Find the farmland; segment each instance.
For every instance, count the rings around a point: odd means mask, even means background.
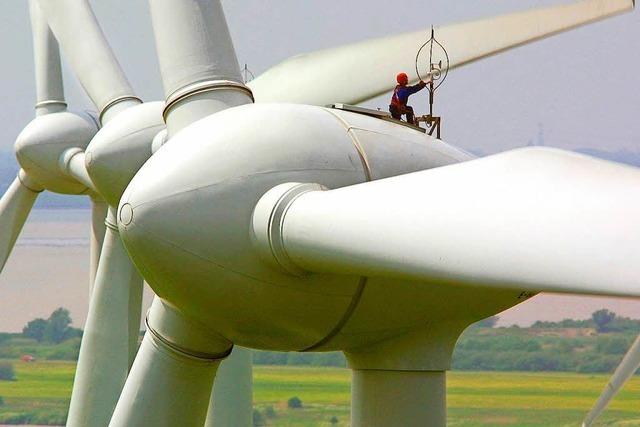
[[[608,376],[571,373],[464,372],[455,371],[448,374],[448,426],[577,426],[606,383]],[[275,366],[255,366],[254,371],[254,402],[260,418],[269,426],[277,427],[292,426],[348,426],[349,412],[350,372],[341,368]],[[0,423],[27,423],[54,424],[63,422],[70,395],[75,362],[47,361],[31,363],[13,361],[15,368],[17,381],[0,381],[0,394],[5,402],[0,408]],[[640,426],[640,377],[635,377],[615,400],[598,425],[607,426]],[[302,402],[302,409],[289,409],[286,401],[297,396]]]

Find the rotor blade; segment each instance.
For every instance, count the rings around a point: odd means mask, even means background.
[[[640,335],[638,337],[619,365],[600,396],[598,400],[583,422],[582,427],[590,427],[606,408],[610,402],[625,384],[634,374],[640,367]]]
[[[66,107],[61,69],[60,57],[58,44],[50,29],[46,19],[36,0],[30,0],[29,2],[32,27],[36,88],[36,115],[62,111],[67,108]]]
[[[160,68],[165,94],[166,107],[163,113],[166,122],[169,139],[182,128],[204,117],[224,109],[253,102],[250,91],[243,83],[234,47],[220,0],[194,0],[186,1],[164,0],[156,0],[149,3]]]
[[[235,346],[230,356],[222,362],[217,372],[211,396],[206,421],[203,427],[211,427],[252,426],[252,397],[253,391],[252,368],[252,354],[250,349]]]
[[[90,240],[90,277],[89,298],[93,294],[93,290],[98,269],[100,256],[106,231],[105,220],[107,214],[108,204],[97,195],[93,195],[91,198],[91,217]]]
[[[5,193],[0,200],[0,272],[3,269],[35,201],[38,195],[43,190],[37,184],[29,179],[25,172],[21,170],[16,178]]]
[[[281,265],[291,264],[307,271],[401,278],[441,285],[446,282],[472,286],[575,293],[640,296],[640,267],[636,259],[640,249],[640,169],[626,166],[556,149],[526,148],[466,162],[328,191],[313,191],[300,195],[278,216],[268,205],[282,190],[277,187],[263,197],[254,212],[254,229],[259,242],[265,242]]]
[[[101,113],[101,118],[106,110],[120,101],[133,101],[137,100],[131,87],[125,76],[106,39],[87,0],[39,0],[38,4],[44,12],[50,26],[79,80],[85,90]]]
[[[324,105],[335,103],[359,103],[390,91],[395,87],[395,76],[400,71],[415,70],[416,51],[430,38],[430,29],[371,40],[293,57],[267,71],[249,84],[258,102],[288,102]],[[442,26],[435,29],[436,37],[448,51],[450,59],[450,68],[455,68],[497,53],[633,9],[634,0],[582,0],[569,4],[532,10],[471,22]]]
[[[107,229],[105,235],[81,344],[76,373],[73,386],[67,425],[72,426],[107,426],[128,374],[131,362],[132,333],[136,344],[139,333],[142,279],[130,259],[122,243],[115,224],[116,218],[114,208],[109,208]]]

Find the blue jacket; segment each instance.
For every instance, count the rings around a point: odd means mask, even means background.
[[[426,87],[426,83],[419,83],[413,86],[404,86],[398,85],[395,89],[391,101],[391,105],[402,106],[406,106],[408,101],[409,96],[421,90]]]

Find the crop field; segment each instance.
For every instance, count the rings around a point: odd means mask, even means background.
[[[582,418],[594,402],[608,379],[608,375],[590,375],[562,373],[503,373],[481,372],[451,372],[448,376],[448,426],[579,426]],[[329,368],[255,366],[254,371],[254,399],[257,419],[261,419],[262,425],[276,427],[349,426],[349,412],[350,374],[347,369]],[[0,405],[0,423],[59,424],[63,422],[70,395],[75,362],[44,362],[26,363],[14,361],[17,381],[0,381],[0,395],[5,404]],[[598,426],[640,426],[640,376],[631,380],[599,422]],[[302,408],[290,409],[287,403],[291,397],[298,397],[302,402]]]

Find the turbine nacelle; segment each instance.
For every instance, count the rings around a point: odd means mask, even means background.
[[[192,320],[212,329],[233,343],[251,347],[286,350],[355,350],[375,345],[380,350],[391,341],[397,344],[405,338],[422,343],[413,355],[419,369],[446,369],[450,354],[436,351],[444,346],[451,350],[459,333],[472,322],[520,302],[521,290],[493,290],[438,286],[418,286],[412,281],[361,277],[356,274],[317,274],[295,275],[267,261],[257,244],[252,225],[253,212],[260,198],[276,185],[292,181],[317,183],[332,189],[467,160],[472,157],[415,129],[373,117],[339,110],[301,105],[257,104],[233,108],[202,119],[177,134],[140,169],[123,195],[119,209],[120,233],[130,255],[158,296]]]
[[[15,146],[16,155],[21,166],[31,178],[41,184],[46,189],[57,193],[68,194],[81,194],[88,191],[87,186],[73,178],[60,167],[60,162],[64,161],[67,150],[76,149],[83,151],[87,146],[98,130],[98,126],[94,118],[88,113],[60,112],[38,116],[30,122],[18,136]]]
[[[87,148],[85,158],[87,171],[98,191],[111,206],[117,206],[121,196],[127,186],[138,170],[152,156],[152,142],[155,136],[165,128],[162,113],[164,106],[164,102],[148,102],[131,107],[122,112],[106,123],[94,137]]]

